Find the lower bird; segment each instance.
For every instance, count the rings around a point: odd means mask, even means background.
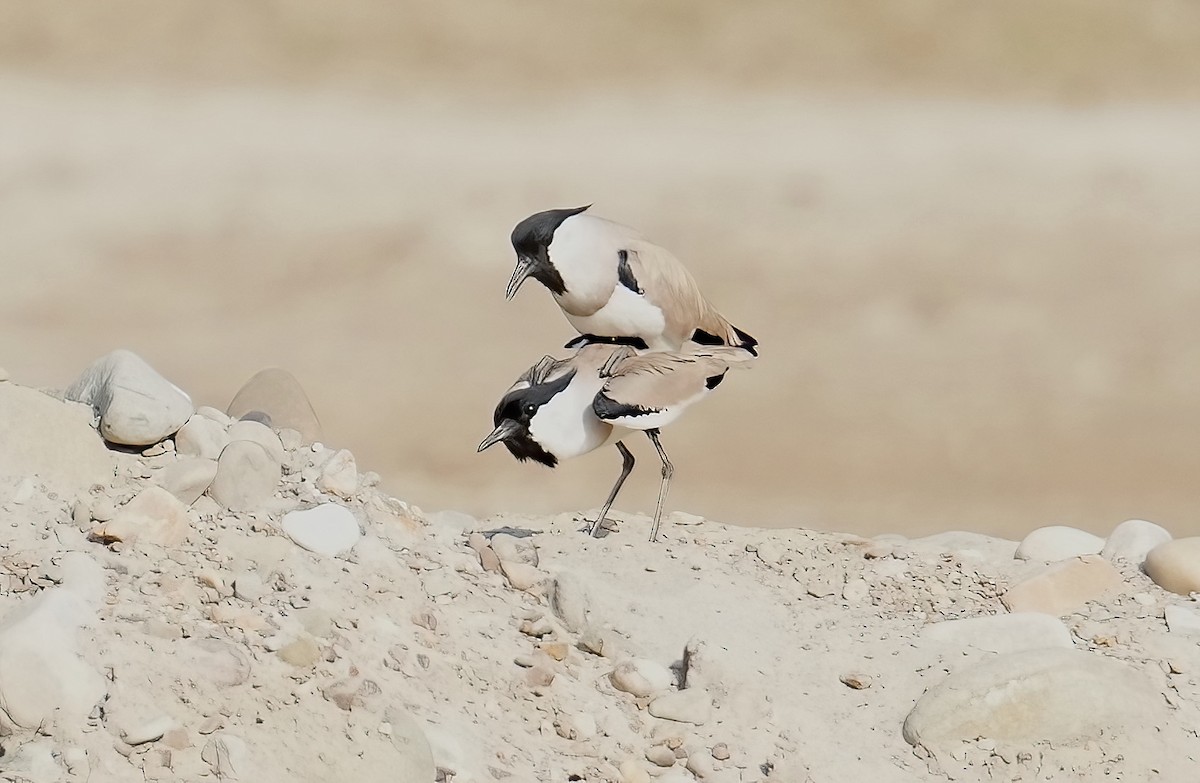
[[[636,461],[622,440],[635,430],[644,431],[654,445],[662,464],[662,479],[650,539],[657,540],[663,507],[674,469],[659,439],[660,429],[677,419],[688,407],[715,390],[731,367],[744,367],[754,358],[752,353],[740,347],[713,346],[687,351],[640,353],[627,345],[587,344],[566,360],[546,356],[523,374],[504,396],[494,411],[494,430],[479,445],[478,452],[500,442],[520,461],[533,460],[552,468],[562,459],[580,456],[613,441],[623,458],[622,470],[596,519],[589,525],[588,534],[597,534]]]

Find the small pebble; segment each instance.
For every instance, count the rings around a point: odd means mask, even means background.
[[[647,760],[659,767],[670,767],[675,765],[677,759],[673,751],[664,745],[656,745],[649,748],[644,752]]]
[[[843,675],[839,678],[842,683],[855,690],[862,690],[871,687],[873,680],[869,675],[853,673]]]

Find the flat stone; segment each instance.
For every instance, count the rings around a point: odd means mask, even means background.
[[[1147,554],[1143,567],[1147,575],[1162,588],[1181,595],[1187,595],[1193,592],[1200,592],[1200,537],[1187,537],[1162,543]]]
[[[1092,653],[1054,648],[1007,654],[955,672],[924,694],[903,723],[903,737],[911,744],[946,750],[982,737],[997,741],[1026,744],[1038,742],[1077,744],[1106,735],[1120,736],[1122,729],[1159,725],[1159,690],[1140,673],[1126,665]]]
[[[647,697],[665,690],[674,684],[674,676],[670,670],[653,660],[634,658],[619,662],[609,676],[610,681],[616,689],[630,694],[636,697]]]
[[[218,460],[217,474],[209,488],[209,495],[224,507],[236,511],[248,511],[257,509],[272,498],[282,476],[281,466],[261,445],[248,441],[234,441],[224,448]]]
[[[46,489],[65,498],[73,498],[84,494],[93,484],[108,484],[112,479],[116,462],[91,426],[92,410],[78,403],[61,401],[35,390],[12,384],[0,385],[0,462],[0,476],[24,477],[35,476]]]
[[[188,395],[165,379],[140,357],[128,350],[117,350],[94,362],[65,391],[65,398],[91,405],[99,419],[99,429],[103,438],[112,443],[134,446],[147,446],[157,443],[178,430],[195,411]]]
[[[274,430],[270,427],[257,421],[244,420],[232,423],[226,432],[230,441],[247,441],[256,443],[261,446],[278,462],[282,464],[286,461],[287,455],[281,440]]]
[[[659,718],[698,725],[704,725],[711,717],[712,701],[708,693],[702,688],[689,688],[684,690],[667,692],[654,698],[649,704],[647,709],[650,715]]]
[[[1143,564],[1149,552],[1158,546],[1173,539],[1171,534],[1164,528],[1152,522],[1138,519],[1127,520],[1116,526],[1109,536],[1101,553],[1103,557],[1111,561],[1124,560],[1139,566]]]
[[[325,503],[313,508],[289,512],[283,518],[283,530],[296,544],[309,551],[331,557],[348,551],[354,547],[361,535],[357,519],[349,509],[334,503]]]
[[[1168,605],[1165,609],[1164,614],[1166,623],[1170,632],[1191,636],[1200,636],[1200,612],[1185,607],[1174,605]]]
[[[390,727],[390,739],[393,746],[398,752],[398,757],[389,763],[390,779],[397,781],[433,781],[437,776],[437,770],[429,742],[422,728],[408,712],[398,707],[392,707],[385,711],[385,718]]]
[[[1054,562],[1092,554],[1099,554],[1105,545],[1105,539],[1088,532],[1067,526],[1047,526],[1033,530],[1021,541],[1014,555],[1016,559]]]
[[[1059,616],[1071,613],[1089,601],[1099,600],[1120,590],[1124,584],[1120,573],[1107,561],[1098,555],[1088,555],[1053,564],[1043,571],[1011,587],[1000,599],[1009,612],[1039,612]]]
[[[244,740],[237,736],[226,732],[219,732],[212,735],[202,750],[201,757],[203,761],[210,765],[217,780],[235,780],[249,781],[260,779],[252,766],[249,750]]]
[[[359,482],[356,464],[353,454],[347,450],[343,449],[338,451],[325,463],[316,482],[317,488],[324,492],[342,497],[347,499],[353,497],[357,491]]]
[[[161,486],[186,506],[191,506],[208,488],[217,474],[217,461],[213,459],[206,459],[194,457],[183,457],[170,464],[157,475],[156,479]]]
[[[1008,653],[1048,647],[1074,648],[1070,633],[1064,624],[1056,617],[1038,612],[1019,612],[1015,614],[1002,614],[946,621],[926,625],[921,631],[921,639],[943,643],[949,643],[997,653]]]
[[[112,520],[102,523],[92,530],[92,535],[100,540],[131,542],[139,540],[167,547],[176,547],[186,539],[191,529],[186,506],[163,487],[149,486],[118,510]]]
[[[228,415],[236,419],[242,419],[253,413],[265,414],[266,423],[277,429],[289,428],[300,432],[306,443],[322,441],[322,429],[317,416],[307,396],[296,378],[287,370],[271,367],[258,372],[247,381],[237,393],[227,408]]]
[[[209,418],[198,413],[189,418],[175,435],[176,453],[181,456],[190,456],[216,460],[230,441],[225,427]]]

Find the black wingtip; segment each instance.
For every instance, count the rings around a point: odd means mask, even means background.
[[[741,330],[736,327],[732,328],[741,341],[741,346],[753,355],[757,357],[758,353],[756,349],[758,342],[754,337]]]

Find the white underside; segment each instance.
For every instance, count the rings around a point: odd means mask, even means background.
[[[592,401],[602,385],[602,380],[595,376],[589,376],[581,373],[574,377],[568,387],[541,406],[530,422],[529,433],[545,450],[559,459],[567,459],[587,453],[600,447],[610,440],[613,428],[594,414]]]
[[[582,334],[591,334],[599,336],[618,336],[641,337],[651,350],[674,350],[680,347],[669,343],[662,337],[666,324],[662,310],[626,287],[618,284],[605,305],[591,315],[577,316],[563,311],[569,322]]]

